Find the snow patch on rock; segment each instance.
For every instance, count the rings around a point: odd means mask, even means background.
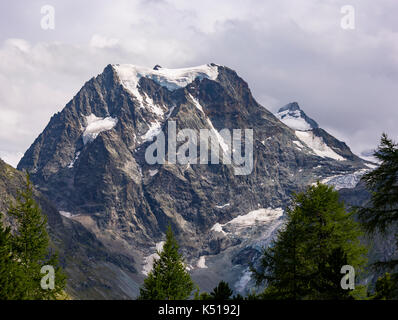
[[[241,215],[229,221],[224,224],[216,223],[211,229],[211,231],[223,233],[225,235],[229,233],[224,231],[223,227],[237,231],[237,230],[250,228],[256,225],[263,225],[269,223],[278,219],[283,216],[284,210],[281,208],[261,208],[250,212],[244,215]]]
[[[217,208],[221,209],[225,207],[230,206],[230,203],[226,203],[228,204],[220,205],[216,205],[216,209]]]
[[[156,169],[154,170],[149,170],[149,174],[151,177],[157,174],[158,172],[158,170]]]
[[[241,227],[245,227],[254,225],[258,223],[265,223],[276,219],[283,215],[283,208],[277,208],[275,209],[271,208],[260,208],[260,209],[252,211],[245,215],[241,215],[226,223]]]
[[[295,144],[300,148],[304,148],[303,144],[299,141],[293,141],[294,145]]]
[[[196,108],[204,114],[204,113],[203,109],[198,100],[194,98],[190,93],[189,96],[193,102]]]
[[[206,118],[207,122],[211,129],[211,132],[215,135],[222,150],[225,155],[228,152],[229,148],[220,134],[215,128],[213,125],[213,124],[209,118]]]
[[[152,113],[159,116],[163,117],[165,112],[160,106],[154,103],[153,99],[149,97],[146,93],[144,93],[145,101],[147,106],[147,110],[148,110]]]
[[[206,265],[206,261],[205,256],[201,256],[198,261],[197,263],[197,267],[200,268],[209,268]]]
[[[67,218],[71,218],[75,216],[78,216],[78,214],[73,214],[69,212],[63,211],[59,211],[59,213],[63,216]]]
[[[157,121],[153,121],[155,122],[150,123],[148,131],[142,136],[141,137],[141,138],[143,142],[152,141],[154,137],[156,137],[161,131],[161,126],[159,122]]]
[[[379,166],[375,164],[365,163],[366,166],[371,169],[375,169]]]
[[[362,169],[350,174],[335,175],[324,179],[321,182],[328,185],[333,186],[337,190],[343,189],[344,188],[351,189],[356,187],[362,177],[368,170],[369,169]]]
[[[76,161],[77,161],[80,154],[80,152],[77,152],[75,156],[75,157],[68,166],[69,169],[73,168]]]
[[[85,119],[87,124],[83,133],[83,142],[85,145],[95,140],[99,133],[113,129],[116,125],[119,119],[115,118],[109,117],[104,118],[98,117],[93,114],[88,115],[90,116],[85,116]]]
[[[334,151],[324,142],[322,138],[317,136],[311,131],[295,131],[296,136],[310,148],[317,155],[323,158],[328,157],[326,158],[331,158],[339,161],[343,161],[347,159],[339,155]]]
[[[146,257],[145,256],[144,262],[145,260],[145,264],[143,267],[142,272],[144,275],[148,275],[151,270],[152,270],[153,264],[155,260],[159,259],[158,251],[160,253],[163,249],[163,248],[165,241],[161,241],[161,242],[156,243],[156,252]]]
[[[223,229],[221,224],[220,223],[216,223],[211,229],[211,231],[218,232],[219,232],[225,235],[227,234]]]

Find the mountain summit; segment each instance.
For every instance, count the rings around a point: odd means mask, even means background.
[[[236,292],[244,292],[250,276],[249,263],[255,260],[283,222],[283,216],[292,192],[301,190],[311,183],[333,177],[345,177],[367,168],[365,162],[354,155],[345,143],[335,139],[304,114],[297,104],[286,105],[276,116],[261,106],[253,97],[247,83],[232,69],[214,64],[180,69],[148,68],[131,65],[108,65],[101,74],[89,80],[63,109],[52,117],[44,130],[25,153],[17,168],[29,170],[36,187],[54,203],[65,219],[77,221],[97,237],[112,255],[109,261],[120,261],[115,257],[128,256],[136,273],[113,284],[133,298],[151,264],[157,247],[162,243],[167,225],[171,224],[177,236],[194,280],[205,290],[210,290],[221,280],[229,281]],[[164,139],[167,153],[173,146],[167,135],[172,124],[179,133],[188,128],[197,134],[204,129],[208,130],[214,138],[206,151],[216,143],[222,155],[229,150],[227,142],[221,134],[224,130],[253,129],[253,169],[249,175],[235,175],[233,164],[226,163],[210,164],[199,162],[182,164],[169,162],[151,164],[146,161],[146,149],[156,141]],[[103,288],[90,288],[112,298],[112,292]],[[84,290],[77,282],[71,281],[75,291]],[[177,140],[177,148],[184,145],[185,139]],[[122,269],[115,269],[116,274],[124,274]],[[299,127],[290,123],[304,125]]]
[[[331,158],[340,161],[348,160],[355,161],[364,161],[351,152],[350,148],[343,142],[338,140],[323,129],[319,127],[318,123],[314,120],[307,116],[305,112],[300,107],[297,102],[292,102],[279,109],[279,110],[275,115],[279,120],[289,127],[294,130],[295,134],[300,141],[296,143],[298,147],[306,146],[311,149],[313,153],[314,153],[321,157]]]
[[[317,123],[306,115],[303,110],[301,110],[297,102],[292,102],[279,109],[279,110],[276,114],[277,118],[287,125],[293,129],[303,131],[314,129],[319,127]]]

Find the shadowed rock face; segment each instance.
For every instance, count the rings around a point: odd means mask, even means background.
[[[51,245],[59,255],[61,265],[68,275],[67,292],[72,298],[89,299],[125,299],[133,297],[138,289],[138,283],[143,280],[138,276],[134,266],[134,259],[120,251],[109,251],[97,238],[94,233],[85,228],[80,222],[62,217],[51,202],[35,189],[34,195],[36,200],[47,219]],[[16,224],[13,218],[7,215],[9,201],[15,201],[18,190],[25,189],[25,177],[23,173],[6,164],[0,158],[0,211],[4,214],[3,219],[4,223],[14,229]]]
[[[298,147],[296,133],[255,101],[246,82],[231,69],[213,64],[218,73],[216,78],[200,77],[179,88],[170,90],[154,77],[141,77],[134,93],[122,83],[117,66],[108,65],[102,74],[88,81],[62,111],[54,115],[45,129],[26,152],[17,168],[29,171],[39,190],[54,203],[58,210],[73,214],[68,223],[78,222],[100,242],[113,257],[120,253],[131,258],[132,274],[135,269],[137,282],[142,281],[141,271],[148,255],[153,253],[155,244],[163,239],[163,233],[169,222],[173,226],[194,276],[200,284],[201,274],[207,272],[214,275],[203,281],[202,288],[208,290],[221,278],[236,281],[247,266],[244,256],[247,251],[254,260],[255,254],[245,247],[253,247],[259,252],[257,244],[273,234],[269,227],[277,228],[280,217],[274,217],[237,228],[230,228],[229,221],[260,208],[283,208],[287,206],[290,194],[318,180],[338,174],[349,174],[364,168],[364,162],[352,154],[348,147],[318,128],[313,128],[326,140],[340,149],[346,160],[340,161],[315,155],[307,146]],[[161,130],[167,134],[168,120],[176,121],[178,131],[185,128],[197,130],[204,129],[253,129],[253,169],[250,175],[235,175],[233,166],[221,164],[163,164],[149,165],[145,160],[145,151],[152,142],[150,138]],[[208,269],[195,267],[201,255],[206,255]],[[217,222],[229,232],[222,232],[212,229]],[[229,273],[225,273],[227,263],[239,266]],[[113,121],[111,127],[105,127],[109,120]],[[83,139],[89,132],[90,141]],[[153,72],[165,70],[159,66]]]

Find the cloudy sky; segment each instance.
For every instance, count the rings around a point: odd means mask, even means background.
[[[315,0],[243,1],[219,0],[183,1],[149,0],[145,1],[119,0],[77,0],[9,1],[0,2],[0,157],[14,165],[47,124],[52,114],[61,110],[87,80],[100,73],[108,63],[128,63],[152,67],[157,64],[171,68],[192,66],[212,62],[232,68],[249,83],[255,98],[264,106],[274,112],[288,102],[297,101],[305,112],[336,137],[347,142],[356,153],[375,148],[383,131],[398,140],[398,9],[397,0]],[[348,12],[341,12],[341,7],[351,5],[355,10],[355,29],[343,29],[340,24]],[[55,29],[42,29],[42,21],[47,12],[40,12],[45,4],[54,7]]]

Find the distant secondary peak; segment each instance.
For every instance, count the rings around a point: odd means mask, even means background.
[[[301,110],[297,102],[293,102],[291,103],[290,103],[286,105],[279,109],[278,113],[285,111],[292,111]]]
[[[162,68],[161,66],[157,64],[157,65],[154,66],[153,70],[158,70]]]
[[[303,131],[307,131],[320,127],[314,120],[310,118],[305,114],[303,110],[301,110],[297,102],[292,102],[279,109],[279,110],[275,115],[278,119],[291,128],[295,130]]]

